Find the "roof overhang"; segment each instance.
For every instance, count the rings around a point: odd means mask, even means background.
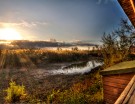
[[[131,22],[134,26],[135,28],[135,0],[118,0],[119,3],[123,9],[130,20]]]

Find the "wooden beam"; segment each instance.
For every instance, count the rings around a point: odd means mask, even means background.
[[[133,25],[135,26],[135,0],[118,0],[119,3],[128,17]]]
[[[116,101],[114,104],[123,104],[125,97],[127,102],[127,99],[129,99],[129,97],[128,98],[126,98],[127,97],[127,95],[130,95],[134,88],[135,89],[134,84],[135,83],[135,74],[131,80],[122,93],[121,93],[120,97]],[[126,103],[128,103],[126,102]],[[124,104],[125,104],[125,103]]]
[[[134,11],[135,14],[135,8],[134,1],[132,0],[130,0],[130,2]]]

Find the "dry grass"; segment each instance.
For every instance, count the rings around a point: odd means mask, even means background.
[[[84,60],[88,60],[93,54],[93,56],[96,55],[98,56],[97,52],[87,51],[83,51],[71,50],[73,51],[67,50],[62,50],[58,51],[54,50],[42,50],[22,49],[18,49],[16,50],[1,50],[0,53],[0,66],[1,70],[3,68],[17,68],[26,67],[31,68],[29,67],[34,68],[35,66],[35,68],[45,64],[46,63],[51,63],[49,62],[54,63],[58,62],[56,63],[63,62],[70,62]]]
[[[20,49],[16,50],[1,50],[0,55],[0,69],[1,67],[0,74],[0,103],[5,103],[4,97],[6,97],[7,93],[3,91],[8,88],[11,79],[17,83],[17,85],[21,85],[22,84],[24,85],[29,96],[27,99],[26,103],[35,104],[40,102],[44,103],[43,102],[55,104],[63,103],[68,104],[73,104],[77,103],[84,104],[92,102],[93,104],[102,102],[102,92],[101,79],[99,76],[98,72],[95,72],[89,75],[78,75],[70,76],[60,75],[44,77],[41,79],[36,79],[33,75],[32,77],[31,71],[38,70],[37,68],[41,65],[45,65],[42,67],[48,67],[47,64],[51,65],[52,62],[58,62],[56,63],[63,62],[69,62],[81,60],[86,60],[90,57],[92,53],[89,51],[69,51],[63,50],[65,51],[35,50],[23,49]]]

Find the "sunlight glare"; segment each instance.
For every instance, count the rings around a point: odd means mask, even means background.
[[[0,39],[5,40],[21,40],[22,38],[22,37],[19,32],[15,29],[11,28],[2,28],[4,29],[0,29]]]

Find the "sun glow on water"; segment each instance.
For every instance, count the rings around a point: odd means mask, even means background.
[[[0,39],[5,40],[21,40],[22,38],[21,34],[15,29],[13,28],[3,28],[1,29],[0,30]]]

